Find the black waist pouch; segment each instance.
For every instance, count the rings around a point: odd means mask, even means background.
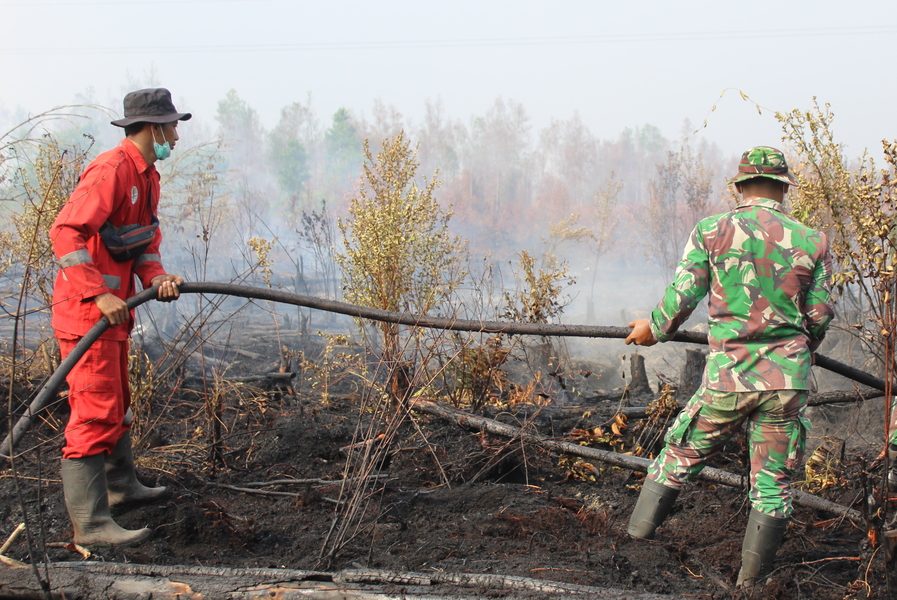
[[[150,225],[127,225],[116,227],[107,222],[100,228],[99,233],[103,242],[113,259],[118,262],[128,261],[142,254],[152,241],[159,226],[159,220],[153,215]]]

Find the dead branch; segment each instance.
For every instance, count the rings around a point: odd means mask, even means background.
[[[885,394],[877,389],[869,388],[864,388],[858,390],[840,391],[836,391],[811,394],[808,401],[808,406],[820,406],[832,404],[840,404],[853,403],[876,398],[881,397]]]
[[[264,356],[261,354],[237,347],[232,347],[227,347],[226,351],[230,353],[236,354],[245,358],[255,361],[260,361]]]
[[[264,487],[272,485],[314,485],[327,486],[348,484],[353,483],[359,480],[358,478],[337,479],[305,478],[303,479],[279,479],[266,481],[246,482],[241,483],[241,486],[250,488],[259,487]],[[388,476],[384,474],[373,474],[367,479],[382,479]]]
[[[840,404],[851,404],[884,396],[884,392],[871,388],[864,388],[857,390],[834,391],[810,394],[808,400],[807,406],[811,407]],[[636,419],[645,417],[647,407],[643,406],[620,408],[618,412],[623,413],[626,417]],[[581,410],[588,410],[584,407],[577,407]],[[679,409],[683,408],[684,404],[680,404]]]
[[[80,555],[83,560],[87,560],[92,556],[92,552],[85,547],[73,542],[49,542],[45,545],[49,548],[60,548]]]
[[[271,372],[257,375],[226,377],[226,379],[229,383],[242,384],[258,388],[261,390],[269,390],[281,387],[289,386],[297,374],[294,372],[285,373],[275,372]],[[188,375],[182,382],[181,387],[191,389],[201,389],[208,384],[209,378],[201,375]],[[226,363],[220,360],[223,369]],[[206,360],[208,363],[208,356]]]
[[[259,568],[229,568],[128,564],[108,562],[73,562],[47,564],[52,597],[74,597],[90,600],[104,598],[173,598],[188,599],[230,597],[276,597],[285,599],[313,597],[376,600],[411,598],[466,600],[483,597],[489,590],[518,592],[517,597],[556,599],[572,597],[584,597],[599,600],[661,600],[667,596],[603,587],[595,587],[516,576],[463,573],[422,573],[359,569],[330,572]],[[0,588],[6,597],[23,598],[44,598],[44,594],[26,568],[0,569]],[[396,585],[402,586],[397,594]]]
[[[339,451],[344,454],[348,454],[354,451],[369,448],[374,445],[382,442],[385,438],[387,434],[381,433],[375,437],[350,444],[339,448]]]
[[[552,451],[579,456],[636,471],[646,471],[651,461],[645,458],[620,454],[612,451],[582,446],[568,442],[554,440],[500,422],[436,404],[430,401],[416,400],[412,405],[413,409],[456,423],[462,427],[476,431],[484,431],[501,436],[517,438]],[[795,503],[815,509],[843,516],[856,523],[863,523],[863,518],[859,511],[829,501],[814,495],[792,489],[792,496]],[[706,467],[697,478],[731,487],[742,488],[745,484],[742,477],[716,468]]]
[[[0,548],[0,555],[3,555],[8,549],[19,535],[21,532],[25,530],[25,523],[20,523],[16,528],[10,535]]]
[[[14,559],[5,556],[0,553],[0,563],[8,567],[23,567],[27,566],[26,564]]]
[[[243,487],[207,481],[206,484],[224,489],[258,495],[303,498],[307,497],[307,494],[303,493],[263,490],[256,488]],[[319,499],[338,505],[342,503],[341,501],[322,496]]]
[[[211,367],[222,371],[226,370],[230,363],[230,361],[206,355],[204,350],[200,348],[197,348],[190,353],[189,358],[197,361],[206,366],[206,368]]]

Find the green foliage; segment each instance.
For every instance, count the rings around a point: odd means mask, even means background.
[[[519,254],[521,272],[516,274],[518,280],[522,282],[523,287],[515,292],[505,292],[505,306],[501,317],[517,322],[546,323],[560,315],[569,300],[562,295],[564,288],[575,284],[575,278],[569,274],[566,263],[549,253],[543,259],[541,265],[537,264],[536,259],[525,250]]]
[[[231,89],[218,104],[216,117],[222,133],[227,133],[231,136],[260,131],[258,113],[247,102],[240,97],[236,90]]]
[[[330,175],[338,180],[344,180],[353,177],[362,163],[364,157],[361,150],[362,145],[360,136],[349,112],[344,108],[340,108],[333,116],[331,127],[325,132],[324,141],[327,167]]]
[[[448,224],[451,214],[440,207],[434,195],[439,180],[434,176],[421,189],[414,180],[418,164],[416,154],[403,132],[394,138],[386,140],[375,159],[366,140],[364,144],[365,163],[362,187],[350,203],[348,220],[338,222],[346,252],[337,256],[337,261],[342,268],[344,296],[347,301],[390,311],[411,311],[423,315],[446,300],[459,283],[460,275],[458,269],[461,240],[448,232]]]
[[[258,114],[246,101],[241,98],[235,90],[231,89],[223,100],[218,102],[216,117],[219,127],[219,136],[229,144],[229,155],[233,164],[243,166],[251,166],[261,162],[264,157],[263,149],[263,131]]]
[[[281,111],[281,117],[277,127],[269,134],[268,147],[268,154],[276,176],[283,192],[292,198],[298,198],[303,191],[310,177],[308,150],[300,137],[300,130],[308,118],[308,108],[298,103],[294,103]]]
[[[36,152],[32,156],[33,145],[21,143],[22,154],[17,155],[19,166],[15,175],[16,183],[23,194],[23,202],[11,216],[12,231],[0,236],[0,253],[5,264],[27,266],[27,276],[24,281],[27,294],[37,294],[46,306],[50,306],[57,267],[49,236],[49,229],[60,210],[74,189],[84,165],[87,149],[76,147],[62,148],[54,137],[47,135],[36,148]]]
[[[434,175],[421,189],[413,179],[418,166],[416,154],[402,131],[396,137],[385,140],[375,159],[366,140],[363,147],[366,159],[361,187],[349,206],[349,220],[338,222],[346,253],[337,255],[337,262],[342,268],[344,297],[348,302],[391,311],[407,311],[422,315],[444,305],[462,278],[459,256],[460,240],[448,232],[449,213],[440,207],[434,196],[438,181]],[[383,342],[380,355],[388,373],[388,394],[396,404],[403,404],[411,393],[412,365],[404,360],[407,349],[401,345],[399,325],[391,323],[378,323]]]
[[[835,271],[833,278],[837,290],[843,293],[848,288],[856,290],[867,302],[872,312],[869,334],[886,333],[894,328],[888,313],[897,283],[897,152],[897,143],[883,140],[883,151],[886,168],[878,169],[869,155],[865,152],[854,166],[850,166],[841,146],[836,140],[832,124],[834,116],[828,104],[821,106],[814,100],[813,106],[807,111],[797,110],[776,115],[783,128],[786,140],[796,154],[796,173],[801,186],[789,192],[793,215],[809,225],[829,232],[831,250]]]
[[[58,270],[49,235],[49,230],[57,215],[76,185],[90,147],[83,148],[76,145],[64,148],[53,135],[47,134],[37,139],[0,138],[0,145],[6,157],[0,164],[2,183],[6,184],[15,203],[4,217],[0,230],[0,276],[11,270],[17,290],[12,296],[23,299],[38,298],[42,309],[47,310],[51,304],[53,287]],[[58,363],[58,349],[52,341],[42,340],[38,347],[0,358],[5,374],[9,365],[9,379],[24,381],[32,377],[44,377],[52,371]],[[0,306],[6,314],[15,313],[23,322],[29,311],[15,300],[8,307],[5,299],[0,299]],[[17,369],[19,358],[24,358],[25,369]],[[13,349],[18,340],[14,337],[11,341]],[[16,336],[22,330],[16,323]]]
[[[270,135],[269,155],[282,190],[292,196],[298,196],[302,190],[309,177],[308,163],[308,156],[305,148],[299,140],[281,135],[276,131]]]
[[[632,146],[638,153],[643,153],[649,155],[657,155],[667,146],[667,142],[659,128],[654,125],[648,124],[633,128],[629,127],[625,128],[621,134],[621,141],[628,145]]]
[[[264,283],[267,287],[271,288],[272,270],[272,264],[271,253],[273,246],[273,242],[264,238],[253,236],[246,242],[255,258],[255,264],[252,269],[260,269]]]
[[[503,344],[502,335],[490,336],[482,345],[469,345],[462,342],[460,336],[454,336],[460,348],[456,357],[449,364],[449,372],[454,386],[449,396],[455,406],[465,406],[476,412],[486,404],[497,401],[508,386],[507,378],[501,367],[506,363],[511,350]]]
[[[365,375],[365,367],[363,354],[353,350],[350,346],[349,337],[343,334],[329,334],[322,332],[316,332],[324,343],[320,353],[312,358],[308,358],[303,354],[300,361],[303,381],[307,383],[311,391],[325,406],[332,400],[332,389],[344,381],[353,377]]]

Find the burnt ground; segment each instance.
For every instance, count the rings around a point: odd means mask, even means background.
[[[92,559],[151,564],[336,570],[357,567],[423,572],[435,571],[504,574],[670,595],[677,598],[712,599],[738,597],[732,590],[748,508],[742,491],[699,481],[686,490],[654,541],[631,541],[624,530],[638,493],[641,474],[596,463],[593,471],[547,452],[496,436],[472,432],[422,413],[399,427],[367,504],[358,533],[328,560],[321,558],[322,548],[337,514],[338,484],[347,462],[342,448],[357,441],[357,424],[368,425],[370,414],[359,410],[359,394],[348,384],[324,403],[312,388],[293,393],[270,393],[247,402],[245,393],[223,396],[221,449],[216,465],[209,459],[209,422],[200,402],[188,390],[174,390],[156,410],[157,427],[139,439],[138,457],[143,479],[168,485],[173,493],[164,503],[116,513],[123,527],[154,527],[152,540],[134,549],[99,549]],[[771,580],[759,597],[828,599],[886,597],[880,559],[870,567],[865,530],[830,515],[798,506]],[[45,541],[57,542],[71,539],[58,478],[58,427],[65,421],[64,409],[58,408],[53,418],[28,434],[19,449],[45,441],[42,452],[31,451],[19,460],[19,492],[8,468],[0,473],[0,536],[4,539],[21,520],[23,501],[33,522],[40,521]],[[528,404],[486,408],[484,413],[514,425],[527,421],[544,434],[569,440],[570,431],[608,425],[620,398],[596,396],[577,408],[541,408]],[[850,451],[834,485],[819,495],[857,508],[863,466],[875,453]],[[735,443],[711,464],[733,471],[743,471],[744,448]],[[619,451],[631,450],[640,427],[634,418],[624,433],[610,441]],[[52,561],[80,561],[79,555],[60,548],[47,548],[46,555]],[[6,555],[28,561],[28,547],[22,535]],[[285,478],[322,481],[261,485]],[[273,490],[293,495],[262,495]],[[595,447],[612,447],[593,440]]]

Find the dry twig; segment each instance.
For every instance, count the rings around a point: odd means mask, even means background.
[[[51,548],[61,548],[80,555],[84,561],[88,559],[92,556],[91,551],[84,547],[73,542],[52,542],[45,544]]]
[[[207,481],[206,484],[225,489],[258,495],[296,497],[303,498],[307,496],[307,494],[301,493],[264,490],[236,486]],[[322,496],[320,498],[325,501],[338,505],[342,504],[342,501]]]
[[[22,567],[27,566],[26,563],[21,562],[17,560],[10,558],[0,554],[0,563],[1,563],[9,567]]]
[[[15,540],[26,528],[25,523],[20,523],[0,548],[0,555],[3,555],[9,548]]]

